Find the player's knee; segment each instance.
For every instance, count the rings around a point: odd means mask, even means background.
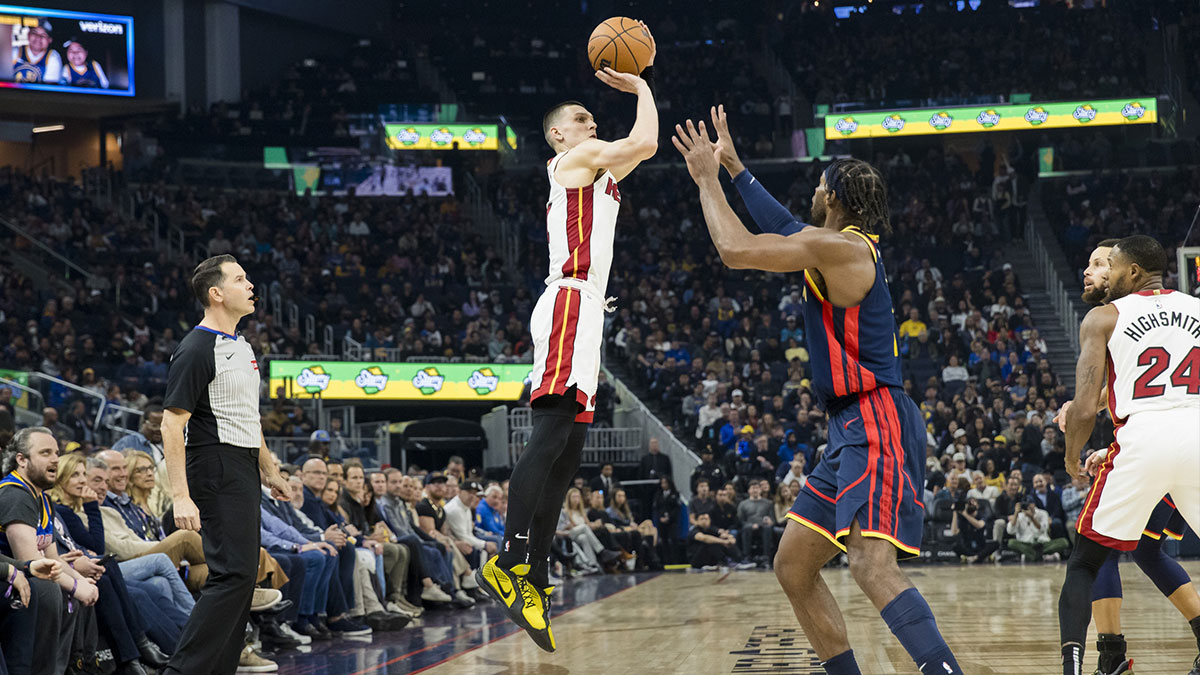
[[[1149,566],[1153,566],[1166,556],[1163,550],[1161,540],[1155,541],[1155,540],[1143,537],[1139,544],[1133,551],[1131,556],[1133,560],[1138,566],[1144,570]]]
[[[773,565],[774,572],[778,581],[788,594],[803,593],[812,588],[818,577],[822,566],[808,560],[792,547],[781,546],[775,555]]]
[[[899,568],[896,562],[895,550],[885,542],[880,542],[881,545],[859,546],[848,551],[847,556],[851,575],[860,587],[869,586],[883,577],[899,573]]]

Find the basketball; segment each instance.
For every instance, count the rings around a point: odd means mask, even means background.
[[[604,21],[595,28],[588,41],[588,60],[595,71],[607,67],[620,72],[637,75],[646,67],[651,55],[651,37],[638,21],[624,17],[613,17]]]

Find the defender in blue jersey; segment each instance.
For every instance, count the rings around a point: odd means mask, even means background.
[[[767,194],[737,159],[722,107],[711,110],[719,141],[711,143],[704,122],[676,127],[675,143],[700,191],[700,201],[709,232],[724,263],[729,267],[777,272],[805,272],[803,310],[816,398],[829,417],[828,449],[793,506],[775,560],[775,572],[827,674],[859,674],[837,603],[820,577],[821,567],[845,550],[853,577],[920,669],[925,674],[953,675],[963,672],[939,632],[929,606],[897,565],[897,558],[919,555],[924,511],[920,498],[924,480],[925,430],[921,412],[903,390],[891,299],[876,239],[890,230],[886,188],[881,174],[864,161],[839,159],[826,168],[813,196],[812,225],[802,224]],[[727,202],[717,176],[724,163],[763,234],[750,234]]]

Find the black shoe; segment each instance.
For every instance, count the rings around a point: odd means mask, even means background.
[[[363,622],[375,632],[382,632],[397,631],[403,629],[411,620],[409,617],[384,611],[365,615]]]
[[[481,588],[476,588],[465,591],[477,604],[494,602],[493,601],[492,597],[485,591]]]
[[[294,629],[297,633],[308,636],[315,641],[328,641],[333,639],[332,633],[316,622],[303,622],[295,626]]]
[[[623,559],[620,552],[606,549],[598,554],[598,560],[602,566],[607,567],[619,562]]]
[[[302,644],[282,631],[277,623],[273,621],[264,621],[259,624],[260,634],[260,639],[265,647],[269,647],[273,649],[294,649]]]
[[[1188,675],[1200,675],[1200,655],[1198,655],[1194,661],[1192,669]]]
[[[117,675],[149,675],[145,669],[139,661],[135,660],[121,665],[116,671]]]
[[[137,643],[141,661],[152,668],[160,669],[166,666],[169,660],[169,656],[163,653],[160,648],[147,637],[143,636]]]

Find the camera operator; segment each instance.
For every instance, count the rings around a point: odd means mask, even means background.
[[[1027,499],[1022,501],[1019,508],[1008,518],[1007,531],[1013,538],[1008,541],[1009,548],[1020,553],[1026,560],[1039,561],[1048,559],[1061,560],[1061,553],[1071,546],[1066,538],[1050,538],[1050,518],[1047,512],[1038,508],[1034,501]]]
[[[999,546],[998,542],[986,540],[986,521],[981,518],[980,507],[978,499],[965,497],[952,504],[951,536],[956,537],[953,547],[954,551],[968,563],[986,560],[995,553]]]

